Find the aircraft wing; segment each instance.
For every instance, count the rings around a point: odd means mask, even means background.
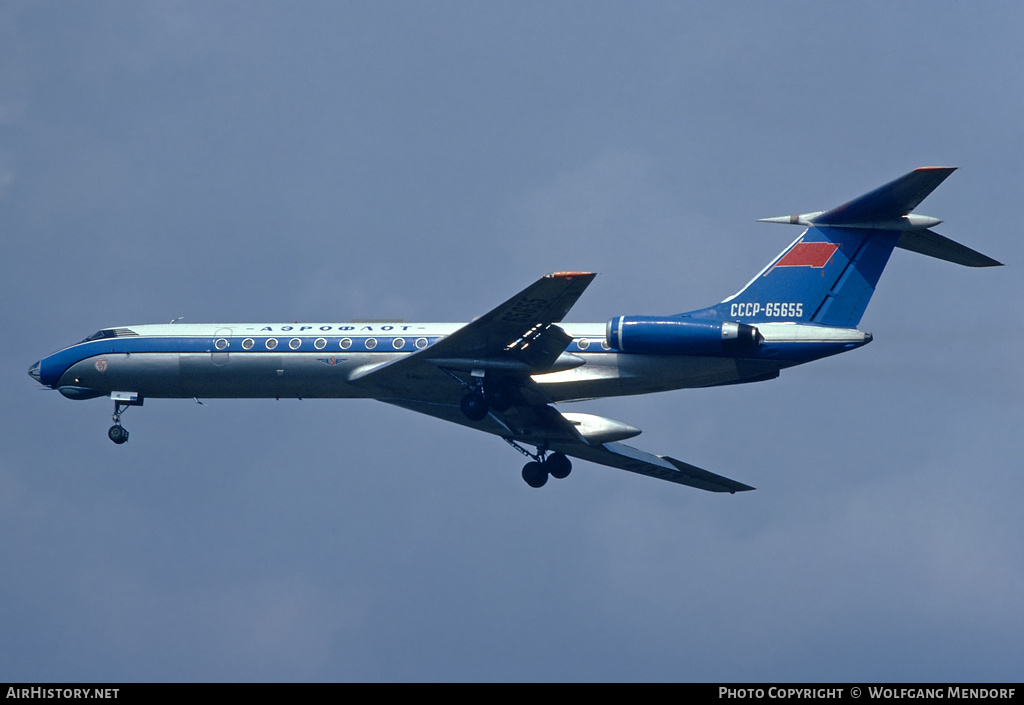
[[[547,275],[497,307],[423,350],[402,358],[357,369],[350,376],[350,381],[392,392],[404,399],[411,392],[416,399],[437,400],[436,394],[415,391],[430,386],[437,393],[436,381],[449,375],[443,369],[466,371],[475,369],[496,370],[527,380],[531,374],[547,372],[572,340],[557,324],[561,321],[597,274],[591,273],[561,272]],[[547,399],[535,398],[527,403],[546,403]],[[449,380],[454,392],[460,391],[458,385]]]
[[[453,334],[431,346],[419,354],[429,358],[487,358],[500,355],[516,343],[561,321],[595,277],[596,273],[561,272],[547,275],[494,309],[464,326]],[[527,346],[520,345],[511,351],[532,366],[543,368],[543,364],[534,365]],[[559,355],[572,338],[567,338],[558,350]]]
[[[576,458],[707,491],[732,493],[756,489],[750,486],[667,456],[658,456],[618,442],[604,442],[584,437],[578,429],[578,418],[590,415],[578,414],[563,415],[551,406],[515,407],[500,413],[492,411],[480,422],[470,422],[456,405],[419,402],[404,400],[383,400],[394,405],[523,443],[533,444],[547,442],[548,451],[563,453]],[[639,433],[639,429],[632,429],[634,435]]]
[[[708,471],[668,456],[658,456],[618,442],[611,442],[594,445],[555,442],[550,445],[551,450],[592,462],[712,492],[727,492],[731,493],[754,490],[756,488]]]
[[[517,443],[545,446],[550,451],[680,484],[717,492],[738,492],[754,488],[672,458],[654,455],[617,442],[641,432],[636,427],[584,414],[562,414],[552,407],[547,396],[530,377],[550,370],[572,339],[557,325],[595,277],[593,273],[564,272],[547,275],[502,304],[421,351],[399,359],[354,370],[349,380],[374,388],[374,396],[384,402],[495,435]],[[460,409],[459,401],[465,393],[465,375],[477,369],[516,381],[516,402],[500,412],[490,409],[484,418],[472,422]],[[598,431],[588,430],[585,418],[597,423]]]

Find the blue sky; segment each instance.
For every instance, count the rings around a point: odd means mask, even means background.
[[[1024,143],[1020,4],[929,1],[892,3],[323,2],[0,3],[0,291],[6,330],[0,493],[0,681],[413,680],[1018,681],[1022,604],[1021,374],[1014,353],[1022,344],[1019,214]],[[601,322],[615,315],[670,313],[711,305],[734,292],[797,235],[795,229],[754,223],[757,218],[830,208],[923,164],[961,167],[918,210],[946,220],[937,230],[1008,264],[974,271],[897,250],[861,325],[876,341],[862,350],[793,370],[768,383],[570,405],[643,427],[635,444],[756,485],[758,491],[724,498],[584,463],[565,481],[532,491],[520,478],[521,457],[496,439],[371,401],[152,401],[124,415],[132,440],[120,448],[108,442],[109,401],[72,402],[40,389],[24,372],[33,361],[104,326],[166,321],[339,320],[396,316],[411,320],[470,320],[551,270],[589,270],[601,273],[568,318]]]

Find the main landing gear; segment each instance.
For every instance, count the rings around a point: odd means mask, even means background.
[[[531,453],[510,438],[503,439],[526,456],[532,458],[532,461],[525,464],[522,470],[522,477],[527,484],[535,489],[545,486],[549,476],[559,479],[565,479],[571,473],[572,467],[571,461],[564,453],[558,452],[548,454],[545,448],[539,446],[536,454]]]
[[[460,407],[464,415],[472,421],[481,421],[486,417],[491,409],[501,413],[511,407],[513,403],[513,396],[511,390],[503,384],[479,384],[470,388],[470,390],[460,401]]]
[[[472,421],[479,421],[485,418],[489,411],[489,406],[487,401],[481,392],[474,391],[466,394],[462,399],[460,403],[460,407],[463,414]]]
[[[450,370],[440,368],[463,386],[466,391],[460,402],[460,409],[468,419],[475,422],[482,421],[493,410],[500,413],[509,409],[515,402],[515,394],[513,388],[500,378],[484,380],[485,371],[481,370],[473,370],[472,377],[476,380],[471,384],[467,382]],[[548,455],[547,441],[537,447],[537,453],[531,453],[510,437],[502,437],[505,441],[521,453],[532,459],[522,468],[522,477],[532,488],[539,488],[545,485],[549,476],[559,479],[567,478],[572,468],[571,462],[564,453],[556,452]]]
[[[549,475],[557,479],[564,479],[570,474],[572,467],[571,462],[563,453],[554,453],[546,458],[529,462],[523,467],[522,477],[530,487],[539,488],[545,485]]]

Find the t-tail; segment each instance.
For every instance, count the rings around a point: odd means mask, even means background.
[[[804,225],[807,229],[739,292],[716,306],[689,315],[748,323],[769,322],[793,322],[854,329],[860,321],[894,248],[900,248],[970,267],[1000,266],[1000,262],[930,230],[941,220],[911,212],[956,169],[951,167],[922,167],[832,210],[764,219],[758,222]]]
[[[806,230],[737,293],[716,306],[671,316],[619,316],[608,322],[607,343],[621,352],[704,355],[765,359],[772,358],[798,363],[858,347],[870,341],[871,336],[856,329],[892,252],[897,247],[969,267],[999,266],[997,261],[931,230],[941,220],[911,212],[955,170],[949,167],[922,167],[832,210],[761,220],[766,222],[802,225]]]

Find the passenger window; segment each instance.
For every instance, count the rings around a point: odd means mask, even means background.
[[[289,347],[293,350],[297,350],[301,344],[301,340],[298,338],[292,338],[289,343]]]
[[[425,348],[427,346],[428,342],[426,338],[421,337],[416,340],[415,344],[416,348],[421,349]]]
[[[244,350],[251,350],[254,345],[254,340],[251,338],[247,338],[243,340],[242,346]]]
[[[215,345],[216,349],[222,351],[228,348],[229,343],[225,338],[221,338],[216,340]]]
[[[374,338],[367,338],[365,342],[365,346],[367,350],[371,350],[375,348],[377,344],[377,340]]]
[[[352,344],[352,340],[349,338],[344,338],[340,341],[339,345],[342,350],[346,350],[350,348]]]
[[[317,350],[322,350],[326,346],[327,342],[325,338],[319,338],[315,341],[314,345]]]
[[[405,345],[405,340],[402,338],[395,338],[393,341],[393,347],[397,350],[402,349]]]
[[[278,340],[274,338],[270,338],[266,341],[265,346],[268,350],[272,350],[276,348],[278,344]]]

